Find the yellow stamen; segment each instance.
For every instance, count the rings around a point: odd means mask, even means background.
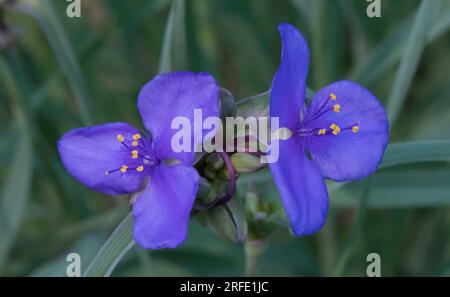
[[[325,135],[326,133],[326,129],[321,129],[318,131],[318,135]]]
[[[357,133],[359,129],[359,126],[353,126],[352,129],[353,133]]]
[[[133,150],[132,153],[132,159],[137,159],[138,157],[138,151],[137,150]]]
[[[336,96],[334,93],[330,93],[330,95],[329,95],[331,100],[334,100],[332,101],[336,100],[337,97]]]
[[[128,168],[128,166],[126,165],[122,165],[121,169],[119,170],[123,173],[127,173],[126,172]]]
[[[145,168],[141,165],[142,166],[139,166],[135,169],[139,172],[142,172],[144,169]]]
[[[132,144],[133,147],[137,147],[138,145],[138,141],[133,141]]]
[[[139,134],[134,134],[133,137],[134,140],[138,140],[141,139],[141,135]]]
[[[335,104],[333,108],[334,112],[336,112],[336,113],[340,112],[340,108],[341,106],[339,104]]]
[[[124,140],[124,136],[120,134],[117,135],[117,139],[119,142],[123,142]]]
[[[341,128],[338,125],[334,124],[333,124],[331,126],[330,124],[330,128],[334,131],[331,132],[335,135],[337,135],[341,132]]]

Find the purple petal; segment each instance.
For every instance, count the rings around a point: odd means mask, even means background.
[[[320,230],[324,223],[327,215],[328,205],[328,196],[326,187],[323,179],[318,169],[314,163],[306,158],[302,145],[293,137],[288,140],[280,142],[279,152],[280,152],[278,161],[274,163],[269,163],[275,182],[279,190],[282,201],[286,212],[290,220],[293,232],[297,236],[312,234]]]
[[[58,149],[63,163],[69,173],[84,185],[100,192],[113,195],[135,192],[141,189],[143,179],[143,175],[135,171],[129,171],[123,174],[119,171],[107,175],[106,172],[119,168],[129,159],[129,151],[124,148],[123,144],[117,140],[117,135],[121,134],[126,139],[131,139],[133,134],[140,133],[137,129],[126,123],[110,123],[102,125],[75,129],[63,135],[58,142]]]
[[[300,114],[303,108],[305,95],[306,79],[309,66],[309,49],[305,40],[301,34],[296,28],[289,24],[280,24],[279,29],[282,40],[282,52],[281,63],[272,84],[270,103],[270,113],[272,117],[279,117],[281,127],[286,127],[292,129],[296,127],[300,119]]]
[[[338,181],[346,181],[365,177],[375,171],[382,159],[388,140],[389,124],[384,109],[373,94],[361,86],[351,81],[338,81],[317,92],[305,116],[305,126],[311,129],[320,129],[327,128],[330,132],[329,125],[336,124],[341,128],[341,132],[337,135],[330,134],[311,137],[308,146],[313,160],[318,166],[325,177]],[[319,118],[312,120],[314,114],[317,114],[326,101],[330,108],[336,104],[340,104],[340,112],[329,111],[324,113]],[[332,101],[328,99],[331,93],[336,95],[336,100]],[[356,125],[359,129],[355,134],[352,130]]]
[[[161,164],[156,169],[151,178],[150,185],[138,196],[133,208],[133,214],[135,218],[134,233],[134,238],[137,243],[144,248],[149,249],[174,248],[184,241],[187,235],[187,229],[191,211],[195,199],[199,181],[199,177],[197,172],[194,168],[181,165],[171,167]]]
[[[194,109],[201,109],[203,119],[212,116],[219,117],[218,87],[213,77],[206,73],[177,72],[158,75],[143,87],[138,98],[138,107],[145,126],[152,133],[155,144],[155,149],[161,159],[175,158],[187,165],[193,161],[195,153],[194,148],[195,144],[201,143],[202,139],[194,139],[194,135],[199,135],[203,131],[203,137],[209,130],[202,130],[201,123],[199,127],[194,127],[193,119],[194,117]],[[171,129],[171,123],[174,118],[180,116],[186,117],[190,120],[192,132],[194,131],[191,136],[191,152],[175,153],[171,147],[171,137],[180,130],[175,129]]]

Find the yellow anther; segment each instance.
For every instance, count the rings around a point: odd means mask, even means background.
[[[138,141],[132,141],[132,145],[133,147],[137,147],[139,145]]]
[[[124,140],[124,136],[120,134],[117,135],[117,139],[119,142],[123,142]]]
[[[336,112],[336,113],[340,112],[340,108],[341,106],[339,104],[335,104],[333,108],[334,112]]]
[[[325,135],[326,133],[326,129],[321,129],[318,131],[318,135]]]
[[[136,169],[136,171],[141,172],[145,169],[144,168],[142,165],[140,167],[139,165]]]
[[[359,129],[359,126],[353,126],[352,129],[353,133],[357,133]]]
[[[138,140],[141,139],[141,135],[139,134],[134,134],[133,137],[134,140]]]
[[[341,128],[337,125],[333,123],[334,124],[330,125],[330,127],[333,131],[331,132],[335,135],[337,135],[341,132]]]
[[[332,101],[336,100],[337,97],[336,96],[334,93],[330,93],[330,95],[329,95],[331,100],[334,100]]]
[[[126,172],[128,168],[128,166],[126,165],[122,165],[121,169],[119,170],[123,173],[127,173]]]
[[[138,151],[137,150],[133,150],[132,153],[132,159],[137,159],[138,157]]]

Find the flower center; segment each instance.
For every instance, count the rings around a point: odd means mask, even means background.
[[[341,110],[341,105],[337,103],[337,96],[331,92],[330,94],[321,107],[310,116],[305,119],[301,124],[301,128],[296,133],[297,138],[300,138],[312,136],[320,136],[331,135],[338,136],[342,132],[347,131],[351,131],[356,134],[359,131],[360,123],[359,121],[347,126],[343,127],[338,123],[333,123],[326,127],[314,127],[314,121],[318,120],[324,117],[326,118],[331,113],[339,113]]]
[[[141,134],[134,134],[128,142],[122,134],[118,134],[116,138],[122,144],[122,148],[126,157],[124,159],[123,165],[117,168],[110,170],[105,171],[105,176],[114,173],[120,173],[124,174],[131,171],[135,171],[139,173],[144,173],[150,169],[158,165],[160,162],[153,152],[151,141],[142,138]]]

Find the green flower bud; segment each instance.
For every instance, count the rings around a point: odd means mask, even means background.
[[[213,202],[217,197],[219,192],[218,193],[218,188],[214,183],[210,183],[208,180],[201,176],[200,180],[197,195],[197,199],[196,203],[200,205],[207,205]]]
[[[236,243],[240,243],[244,242],[247,236],[247,225],[245,217],[245,213],[240,204],[234,199],[227,204],[220,206],[215,207],[207,212],[209,224],[213,231],[226,239]]]
[[[223,168],[223,169],[219,171],[218,176],[219,179],[227,181],[230,180],[230,177],[228,173],[227,168]]]
[[[224,166],[224,162],[221,156],[217,153],[212,153],[214,154],[209,155],[206,160],[206,166],[213,171],[217,171],[223,168]]]
[[[211,187],[209,183],[205,178],[201,177],[200,176],[198,190],[197,194],[199,197],[206,196],[210,190]]]
[[[231,156],[231,160],[236,171],[236,172],[241,173],[247,173],[254,172],[264,167],[266,165],[265,164],[261,162],[260,157],[247,153],[236,153]]]
[[[216,173],[212,170],[210,168],[206,167],[203,171],[204,176],[209,179],[212,180],[216,179]]]
[[[233,96],[228,90],[221,88],[219,91],[220,104],[221,108],[221,118],[224,119],[227,117],[233,117],[236,115],[237,111],[236,104],[235,100]]]

